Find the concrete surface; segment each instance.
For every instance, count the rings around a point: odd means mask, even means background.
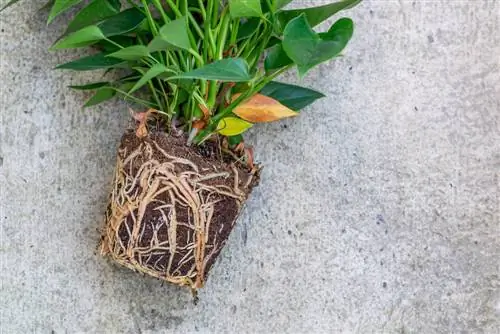
[[[304,83],[327,93],[328,97],[312,106],[298,119],[257,127],[249,139],[255,146],[258,158],[265,166],[262,184],[255,192],[195,307],[188,292],[138,275],[105,261],[94,253],[113,169],[115,149],[128,116],[124,103],[109,103],[94,110],[81,111],[84,95],[65,89],[68,84],[86,82],[89,76],[49,70],[55,65],[74,56],[69,53],[49,53],[46,49],[62,29],[62,20],[47,28],[42,14],[35,14],[42,1],[23,1],[25,6],[1,15],[0,207],[1,249],[0,333],[387,333],[500,333],[499,259],[500,255],[500,64],[500,1],[372,1],[350,11],[357,23],[356,36],[341,59],[313,70]]]

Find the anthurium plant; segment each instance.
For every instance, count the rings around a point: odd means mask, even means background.
[[[107,79],[70,87],[77,90],[92,91],[92,95],[83,106],[90,107],[115,97],[121,97],[144,111],[135,113],[136,126],[133,131],[126,131],[120,146],[116,173],[101,244],[101,251],[123,265],[164,280],[196,289],[203,286],[208,272],[233,227],[242,205],[259,179],[259,166],[254,164],[252,150],[244,145],[242,134],[257,123],[274,121],[298,115],[299,111],[324,96],[317,91],[276,81],[280,74],[295,68],[300,79],[317,65],[340,55],[353,35],[354,24],[350,18],[339,18],[324,31],[318,32],[314,28],[339,12],[357,5],[361,0],[345,0],[316,7],[286,9],[292,0],[54,0],[48,18],[49,23],[62,13],[74,7],[78,8],[62,34],[52,46],[51,50],[91,48],[92,54],[56,66],[60,69],[79,71],[103,70]]]

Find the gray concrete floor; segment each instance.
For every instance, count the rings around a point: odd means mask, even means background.
[[[313,70],[303,84],[324,91],[328,96],[295,119],[255,128],[249,138],[265,168],[261,185],[253,194],[196,307],[187,291],[123,270],[94,254],[115,162],[114,154],[121,134],[128,121],[125,103],[110,103],[93,110],[80,110],[84,95],[66,89],[66,85],[85,82],[91,76],[51,70],[56,64],[75,56],[70,53],[51,53],[46,50],[62,29],[62,20],[47,28],[36,10],[42,1],[23,1],[25,5],[0,16],[1,95],[0,128],[0,279],[0,333],[7,333],[334,333],[500,333],[499,249],[500,193],[500,1],[381,1],[371,0],[350,12],[358,23],[355,35],[343,58]]]

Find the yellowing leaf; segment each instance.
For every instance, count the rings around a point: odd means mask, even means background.
[[[227,117],[220,120],[217,127],[217,131],[221,134],[225,136],[235,136],[240,134],[252,127],[252,124],[244,120],[234,117]]]
[[[232,112],[243,119],[253,123],[268,122],[276,121],[284,118],[298,115],[298,113],[281,104],[281,103],[274,99],[261,94],[257,94],[238,105]],[[241,95],[236,93],[233,97],[233,101]]]

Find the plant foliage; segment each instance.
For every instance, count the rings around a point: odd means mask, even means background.
[[[104,69],[108,72],[127,73],[124,77],[107,82],[90,83],[72,88],[80,90],[93,90],[94,94],[84,106],[92,106],[118,96],[156,110],[172,125],[173,120],[190,133],[190,140],[197,144],[216,134],[229,137],[229,143],[235,145],[241,140],[241,134],[255,123],[273,121],[296,115],[299,111],[324,95],[306,88],[274,81],[279,75],[293,67],[297,67],[299,75],[303,76],[316,65],[338,56],[346,46],[353,34],[353,21],[348,18],[339,18],[324,32],[315,32],[314,27],[341,11],[357,5],[361,0],[344,0],[322,6],[297,9],[285,9],[293,0],[90,0],[53,0],[48,19],[49,23],[71,8],[78,8],[63,34],[51,48],[56,49],[91,47],[96,53],[57,66],[57,68],[81,71]],[[2,10],[18,1],[12,0],[7,3]]]

